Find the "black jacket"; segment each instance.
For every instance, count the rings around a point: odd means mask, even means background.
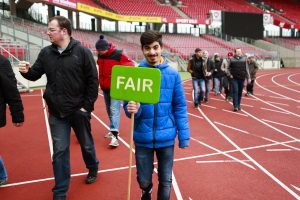
[[[69,115],[83,107],[86,111],[91,112],[94,108],[94,103],[98,96],[98,85],[99,87],[98,75],[94,58],[90,50],[84,47],[77,41],[72,38],[66,49],[61,53],[58,51],[57,46],[53,44],[42,49],[36,61],[26,74],[22,73],[25,78],[32,81],[39,79],[44,74],[46,74],[47,80],[46,90],[43,96],[48,105],[49,113],[57,117],[63,118]]]
[[[14,123],[19,123],[24,122],[23,106],[19,92],[17,88],[17,82],[9,60],[0,54],[0,127],[2,127],[6,125],[6,104],[8,104],[12,117],[13,124]]]

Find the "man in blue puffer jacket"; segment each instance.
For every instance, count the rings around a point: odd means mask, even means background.
[[[158,104],[145,104],[131,101],[129,102],[124,102],[124,109],[127,116],[130,117],[131,113],[135,113],[134,139],[136,152],[137,179],[142,191],[141,199],[151,199],[152,185],[152,176],[154,165],[154,152],[156,152],[158,163],[158,171],[159,183],[157,195],[157,200],[166,200],[170,199],[170,192],[172,181],[172,173],[174,153],[175,137],[178,133],[179,147],[184,148],[189,146],[190,135],[188,121],[186,101],[183,88],[180,77],[177,71],[170,67],[166,61],[161,55],[162,49],[162,34],[156,31],[149,30],[143,33],[140,38],[142,49],[145,59],[140,63],[140,67],[155,68],[159,69],[162,75],[160,93],[160,98]]]

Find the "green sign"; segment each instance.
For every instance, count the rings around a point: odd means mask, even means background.
[[[134,67],[115,65],[112,70],[111,87],[110,94],[112,98],[120,100],[133,101],[144,103],[149,103],[153,104],[159,102],[160,92],[161,74],[159,69],[151,68]]]

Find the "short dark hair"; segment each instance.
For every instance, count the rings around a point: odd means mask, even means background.
[[[64,28],[68,30],[67,31],[70,37],[72,32],[71,24],[70,20],[68,18],[61,16],[55,16],[51,18],[50,17],[49,22],[50,22],[54,20],[57,20],[58,24],[60,28]]]
[[[162,43],[162,34],[160,32],[152,30],[149,30],[145,32],[141,35],[140,40],[142,49],[145,45],[153,44],[152,43],[154,42],[158,42],[162,48],[163,44]]]
[[[195,51],[196,54],[198,52],[202,50],[200,48],[196,48]]]

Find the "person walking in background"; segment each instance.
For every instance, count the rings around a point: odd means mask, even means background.
[[[219,95],[222,91],[224,77],[225,73],[221,70],[222,60],[217,52],[214,56],[214,70],[213,74],[214,88],[215,95]]]
[[[102,34],[99,39],[95,45],[98,55],[97,63],[98,65],[99,76],[100,86],[103,92],[106,108],[107,113],[110,121],[110,132],[105,135],[105,138],[111,138],[110,146],[115,147],[119,146],[118,139],[120,119],[120,107],[121,101],[111,98],[110,93],[110,89],[112,69],[113,65],[121,65],[134,66],[134,62],[127,57],[121,50],[117,50],[114,45],[106,40]]]
[[[129,102],[124,102],[124,109],[127,117],[131,118],[131,113],[135,113],[134,124],[135,122],[134,133],[135,153],[137,172],[137,180],[142,191],[141,200],[151,200],[152,186],[152,177],[154,166],[154,152],[156,154],[158,165],[158,178],[159,182],[157,196],[157,200],[169,200],[172,182],[172,173],[174,154],[175,139],[178,134],[179,147],[184,148],[189,146],[190,135],[188,121],[186,100],[180,76],[178,72],[168,65],[166,58],[161,56],[162,48],[162,34],[156,31],[149,30],[143,33],[140,38],[142,50],[145,58],[140,64],[140,67],[153,68],[159,69],[162,75],[161,79],[160,98],[158,104],[145,104],[131,101]]]
[[[0,128],[4,127],[6,124],[6,105],[8,104],[12,118],[13,125],[17,127],[21,127],[23,125],[24,119],[24,114],[23,110],[24,110],[21,98],[19,92],[17,88],[17,83],[14,72],[13,73],[12,67],[8,59],[4,57],[4,56],[0,54]],[[4,185],[8,181],[8,177],[7,172],[5,168],[3,160],[0,155],[0,185]],[[1,139],[1,134],[0,137]]]
[[[194,107],[197,108],[198,108],[199,105],[201,105],[201,101],[200,96],[204,96],[205,85],[204,80],[204,76],[202,68],[203,67],[202,62],[201,53],[202,53],[200,48],[196,48],[195,51],[195,53],[189,61],[188,64],[187,70],[190,74],[191,73],[192,80],[194,93],[193,92],[194,102]]]
[[[247,84],[247,88],[246,86],[247,91],[246,96],[253,95],[254,95],[254,94],[253,90],[256,77],[256,74],[258,70],[259,66],[255,59],[253,54],[249,54],[247,57],[247,61],[250,75],[250,83],[248,80]]]
[[[224,78],[223,79],[223,86],[225,94],[225,99],[226,101],[230,101],[232,98],[232,92],[230,80],[229,64],[229,60],[233,55],[233,53],[232,52],[228,52],[227,57],[222,60],[221,69],[225,74]]]
[[[229,58],[229,76],[231,80],[231,84],[233,97],[233,104],[234,110],[235,112],[239,110],[241,110],[241,105],[240,107],[242,95],[244,84],[245,78],[250,79],[248,64],[245,55],[244,57],[242,51],[240,48],[236,48],[234,52],[235,53],[233,57]]]
[[[36,81],[44,74],[46,74],[47,80],[46,88],[43,96],[48,106],[50,127],[53,144],[53,151],[52,162],[55,180],[55,185],[53,189],[53,200],[60,200],[66,199],[66,197],[70,182],[70,133],[72,127],[79,142],[86,167],[89,171],[85,181],[86,185],[95,182],[97,178],[99,160],[96,157],[93,138],[91,132],[91,113],[94,108],[94,103],[98,96],[98,88],[99,84],[96,64],[91,51],[83,46],[77,41],[71,37],[71,23],[67,18],[60,16],[55,16],[49,20],[47,34],[52,44],[42,49],[32,67],[29,62],[20,61],[19,66],[19,70],[24,78],[32,81]]]
[[[212,75],[214,71],[214,62],[209,58],[209,54],[207,50],[204,50],[202,54],[202,63],[203,67],[202,67],[204,75],[205,89],[205,93],[204,100],[206,104],[208,101],[209,94],[210,90],[210,82],[212,78]],[[200,99],[204,98],[200,96]]]

